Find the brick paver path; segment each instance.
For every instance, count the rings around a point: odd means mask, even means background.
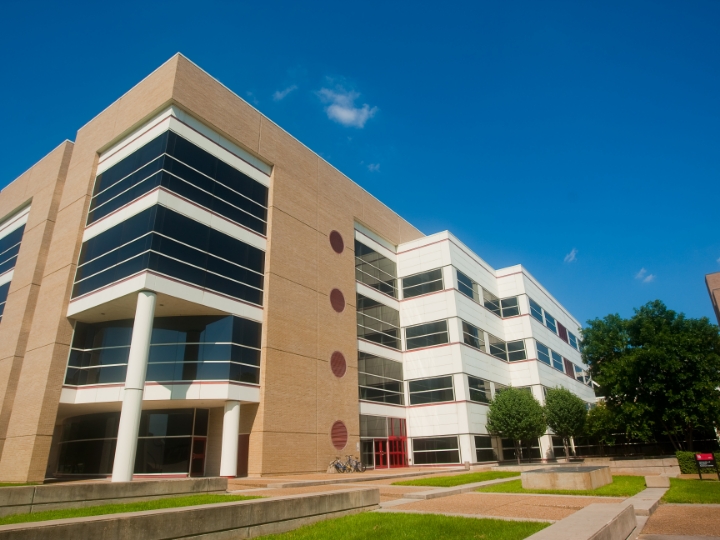
[[[622,502],[623,498],[597,497],[583,497],[544,495],[527,495],[491,493],[466,493],[447,497],[417,501],[393,507],[393,511],[403,511],[407,510],[437,513],[476,515],[544,520],[560,520],[592,503],[615,503]]]
[[[648,534],[720,537],[720,505],[686,505],[662,504],[649,519],[642,531],[642,536]]]

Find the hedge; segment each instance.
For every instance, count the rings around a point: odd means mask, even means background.
[[[684,451],[677,451],[676,454],[678,461],[681,473],[686,474],[697,474],[698,471],[695,460],[695,456],[696,452]],[[720,452],[716,452],[714,455],[717,462],[720,463]]]

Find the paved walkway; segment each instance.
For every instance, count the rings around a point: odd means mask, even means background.
[[[656,540],[655,535],[673,535],[683,537],[703,537],[720,538],[720,505],[661,504],[658,509],[648,520],[638,540]]]
[[[554,521],[562,519],[587,506],[594,503],[617,503],[622,502],[623,498],[558,496],[554,495],[531,495],[470,492],[441,498],[410,502],[400,505],[394,505],[386,511],[403,512],[408,511],[434,513],[472,515],[492,517],[531,519],[541,521]]]

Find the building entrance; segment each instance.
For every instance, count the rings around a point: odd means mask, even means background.
[[[369,467],[373,467],[377,469],[404,467],[408,466],[406,424],[405,419],[376,417],[382,421],[383,427],[387,430],[382,434],[386,437],[377,437],[362,440],[361,460]]]

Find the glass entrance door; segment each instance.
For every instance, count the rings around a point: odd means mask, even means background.
[[[388,441],[383,439],[374,439],[375,461],[375,468],[388,468]]]

